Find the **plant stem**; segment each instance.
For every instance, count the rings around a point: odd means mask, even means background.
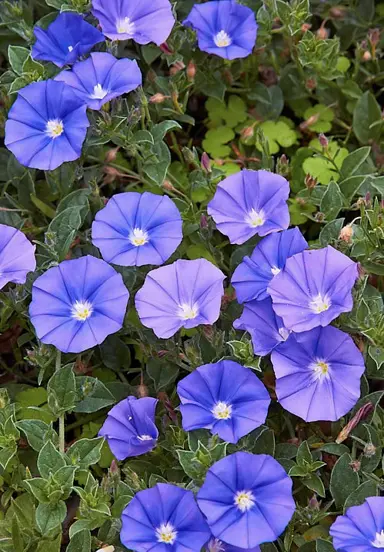
[[[65,416],[66,415],[62,414],[59,417],[59,449],[61,453],[65,453]],[[56,358],[55,369],[56,372],[60,370],[61,366],[61,351],[57,350]]]

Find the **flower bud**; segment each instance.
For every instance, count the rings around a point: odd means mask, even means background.
[[[368,34],[368,39],[372,46],[375,47],[377,46],[380,41],[380,36],[381,32],[379,28],[374,28],[376,29],[371,29]]]
[[[159,47],[162,52],[167,55],[172,55],[174,53],[169,47],[166,42],[163,43],[159,46],[161,47]]]
[[[320,133],[319,136],[319,140],[320,144],[323,148],[327,148],[329,143],[327,137],[322,133]]]
[[[201,166],[203,170],[207,173],[211,173],[212,170],[211,165],[211,161],[207,153],[205,152],[203,152],[201,159]]]
[[[367,443],[364,448],[364,456],[369,458],[370,457],[374,456],[376,454],[377,448],[372,444],[374,443]]]
[[[334,7],[332,7],[329,12],[330,16],[335,19],[340,19],[344,17],[345,13],[345,8],[341,6],[340,7],[336,6]]]
[[[324,27],[322,26],[317,30],[316,35],[318,39],[323,40],[327,39],[329,35],[329,31]]]
[[[304,33],[311,29],[312,25],[308,23],[303,23],[301,27],[301,31]]]
[[[169,72],[172,77],[185,68],[185,64],[181,61],[176,61],[171,67]]]
[[[194,61],[190,61],[187,67],[186,73],[189,82],[193,82],[195,78],[197,70],[196,65],[192,62]]]
[[[372,403],[368,402],[360,408],[357,412],[348,423],[341,431],[336,439],[335,443],[339,444],[346,440],[353,429],[363,420],[368,417],[371,412],[375,409]]]
[[[366,62],[371,60],[372,58],[372,57],[371,53],[367,50],[363,53],[362,60]]]
[[[305,83],[307,90],[313,90],[317,87],[317,83],[316,79],[312,78],[308,78]]]
[[[141,383],[137,388],[137,393],[139,398],[147,397],[149,395],[148,391],[148,387],[145,384]]]
[[[176,190],[169,180],[164,180],[162,186],[165,190],[172,191]]]
[[[248,139],[253,137],[254,135],[254,129],[253,125],[252,125],[242,129],[241,134],[242,139]]]
[[[353,234],[353,230],[352,226],[348,225],[344,227],[343,227],[340,232],[339,237],[340,240],[344,241],[349,244],[350,242],[351,244]]]
[[[317,184],[317,179],[308,173],[305,176],[304,182],[307,189],[313,189]]]
[[[115,161],[116,159],[117,154],[120,148],[121,147],[118,147],[108,150],[105,156],[105,163],[110,163]]]
[[[202,214],[200,220],[200,227],[201,229],[205,229],[208,228],[208,222],[207,218],[205,214]]]
[[[159,104],[164,102],[166,98],[162,93],[156,93],[156,94],[150,97],[149,100],[150,103]]]

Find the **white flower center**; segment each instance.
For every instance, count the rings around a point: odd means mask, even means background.
[[[137,437],[140,441],[149,441],[153,439],[150,435],[144,434]]]
[[[79,321],[83,322],[89,318],[92,314],[93,310],[93,308],[90,302],[86,301],[77,301],[73,304],[71,313],[72,317]]]
[[[271,266],[271,271],[274,276],[275,276],[281,272],[281,269],[275,266],[273,266],[272,268]]]
[[[117,33],[122,34],[127,34],[131,36],[133,36],[135,31],[135,23],[131,21],[129,17],[127,17],[117,20],[116,25]]]
[[[232,412],[232,407],[230,404],[220,401],[214,405],[214,406],[211,411],[214,417],[215,418],[219,420],[227,420],[231,418]]]
[[[141,246],[145,244],[149,241],[149,237],[147,232],[145,230],[138,228],[134,228],[131,232],[128,238],[132,245],[136,246],[137,247]]]
[[[185,304],[179,305],[179,308],[178,315],[181,319],[186,320],[188,320],[196,318],[198,316],[199,312],[198,304],[196,303],[192,305],[190,305],[183,303]]]
[[[309,304],[310,309],[314,312],[314,313],[319,314],[328,310],[332,304],[330,299],[327,295],[321,296],[323,295],[319,294],[317,296],[312,298],[312,300]]]
[[[156,530],[156,534],[158,542],[159,542],[172,545],[175,541],[177,536],[177,532],[174,528],[170,523],[162,523]]]
[[[69,45],[71,46],[68,46],[68,51],[71,53],[73,50],[73,46]]]
[[[238,508],[243,513],[251,509],[255,504],[255,498],[251,491],[247,491],[243,490],[245,491],[238,491],[234,498],[234,503]]]
[[[258,227],[263,225],[265,221],[265,216],[263,210],[257,211],[253,208],[247,215],[245,218],[245,222],[251,227]]]
[[[93,94],[90,95],[90,98],[93,99],[104,99],[107,94],[110,91],[103,89],[102,85],[98,83],[98,84],[94,86],[94,89]]]
[[[214,36],[214,41],[217,47],[227,47],[231,45],[232,41],[231,37],[228,35],[226,31],[222,30]]]
[[[384,548],[384,528],[380,533],[378,531],[376,534],[376,539],[370,543],[376,548]]]
[[[314,372],[315,379],[318,380],[328,379],[329,377],[329,372],[330,366],[328,363],[323,360],[317,358],[316,362],[315,362],[310,365],[310,369]]]
[[[64,131],[64,126],[62,121],[58,119],[53,119],[48,121],[46,125],[46,134],[50,137],[55,139],[56,138],[60,136]]]

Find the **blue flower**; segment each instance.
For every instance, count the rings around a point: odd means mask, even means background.
[[[365,502],[361,505],[350,507],[343,516],[339,516],[330,528],[330,534],[333,538],[333,545],[336,550],[342,552],[376,552],[380,549],[384,549],[384,497],[377,497],[375,496],[366,498]]]
[[[86,22],[81,15],[69,12],[63,12],[52,22],[46,30],[36,26],[33,30],[37,40],[32,48],[32,57],[37,60],[51,61],[58,66],[62,67],[67,64],[72,64],[81,56],[88,53],[97,43],[104,42],[104,35],[94,27]]]
[[[120,330],[124,320],[129,294],[120,275],[109,265],[104,261],[91,256],[85,256],[80,258],[62,262],[58,266],[51,268],[41,276],[35,280],[32,289],[32,301],[30,305],[30,313],[31,321],[35,328],[38,338],[44,343],[53,345],[63,352],[78,353],[102,343],[107,336]]]
[[[198,44],[200,49],[204,51],[230,60],[238,58],[243,58],[251,54],[256,41],[257,29],[254,12],[248,7],[238,4],[233,0],[217,0],[195,5],[189,15],[183,24],[192,28],[197,31]]]
[[[71,70],[64,71],[55,77],[55,81],[62,81],[71,86],[76,95],[84,101],[88,107],[95,110],[99,110],[101,106],[113,99],[135,89],[142,84],[142,75],[136,61],[124,58],[119,60],[109,53],[96,52],[91,54],[87,60],[76,63]]]
[[[218,184],[215,195],[208,205],[208,212],[213,218],[219,231],[228,236],[231,243],[241,244],[256,235],[262,236],[288,228],[290,218],[287,203],[289,192],[289,182],[281,176],[264,170],[255,171],[244,169],[242,171],[228,177]]]
[[[100,250],[104,259],[114,264],[126,266],[161,265],[172,255],[182,241],[182,221],[180,213],[175,204],[168,196],[157,195],[147,192],[142,193],[128,192],[114,195],[108,202],[106,207],[98,212],[92,226],[92,241]]]
[[[19,91],[17,98],[9,113],[5,128],[5,144],[21,164],[28,167],[46,170],[53,170],[65,162],[79,159],[89,123],[86,113],[86,106],[83,101],[76,96],[70,87],[61,82],[49,80],[31,84]]]
[[[298,334],[292,333],[284,343],[280,344],[273,350],[271,358],[276,378],[276,395],[283,408],[308,422],[324,420],[335,421],[339,419],[354,407],[360,395],[360,379],[365,369],[363,356],[358,349],[349,335],[332,326],[328,326],[324,328],[320,327]]]
[[[171,32],[175,22],[175,19],[173,15],[171,3],[167,0],[92,0],[92,12],[97,19],[99,19],[104,34],[112,40],[126,40],[131,39],[140,44],[146,44],[153,42],[159,46],[167,39]]]
[[[244,452],[237,452],[218,461],[208,470],[205,481],[197,495],[197,501],[200,509],[204,514],[213,535],[225,543],[242,548],[252,548],[261,543],[274,541],[285,529],[295,510],[295,503],[292,496],[292,482],[281,465],[273,457],[266,455],[256,455]]]
[[[138,399],[132,396],[130,396],[120,402],[109,411],[107,418],[99,432],[99,436],[105,437],[114,456],[119,460],[123,460],[129,457],[142,455],[153,449],[157,445],[158,431],[154,421],[156,405],[158,401],[154,398],[146,397]]]
[[[236,443],[242,437],[260,426],[266,419],[270,402],[269,394],[263,384],[251,370],[229,360],[225,360],[217,363],[204,365],[199,367],[179,382],[177,389],[181,402],[182,422],[184,430],[189,431],[201,428],[209,429],[213,434],[217,434],[224,440],[231,443]]]
[[[21,284],[25,283],[27,274],[34,271],[36,267],[35,252],[35,248],[25,236],[22,232],[15,228],[6,225],[0,224],[0,290],[9,282]]]
[[[287,258],[306,249],[309,246],[298,228],[295,228],[272,234],[266,237],[258,243],[250,257],[246,256],[236,269],[233,274],[231,282],[236,291],[236,297],[239,303],[255,300],[263,300],[270,296],[267,291],[269,283],[284,267]]]
[[[288,337],[290,332],[285,328],[282,320],[273,310],[271,299],[269,297],[261,301],[252,301],[245,303],[243,312],[240,318],[234,321],[233,326],[239,330],[246,330],[251,336],[254,354],[260,356],[264,356],[268,354],[280,344],[284,342]]]
[[[210,531],[197,505],[192,492],[170,484],[159,483],[152,488],[138,492],[122,513],[122,529],[120,537],[124,546],[137,552],[146,552],[152,550],[158,552],[199,552],[210,536]]]

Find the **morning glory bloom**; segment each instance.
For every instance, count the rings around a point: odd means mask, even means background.
[[[208,470],[205,481],[197,496],[197,501],[200,509],[204,514],[213,535],[227,544],[249,549],[254,547],[261,543],[274,541],[285,529],[295,510],[295,503],[292,496],[292,481],[283,468],[274,458],[268,455],[256,455],[245,452],[237,452],[218,461]]]
[[[150,550],[161,552],[199,552],[210,537],[210,531],[197,505],[192,492],[170,484],[158,483],[154,487],[138,492],[122,513],[122,528],[120,536],[122,544],[129,549],[138,552],[146,552]]]
[[[8,283],[11,282],[19,284],[23,284],[26,282],[27,274],[34,271],[36,267],[35,252],[35,248],[21,231],[8,225],[0,224],[0,290]]]
[[[302,332],[318,326],[326,326],[343,312],[351,311],[353,306],[352,289],[358,276],[357,264],[351,260],[346,255],[329,246],[323,249],[303,251],[287,259],[284,269],[269,283],[268,290],[272,298],[274,311],[282,318],[286,327],[296,332]]]
[[[111,409],[102,427],[99,432],[99,436],[105,437],[112,452],[118,460],[124,460],[129,457],[138,456],[146,453],[153,449],[157,444],[158,432],[154,419],[156,406],[158,401],[150,397],[145,397],[138,399],[132,396],[130,396],[120,402]]]
[[[182,424],[185,431],[190,431],[201,428],[209,429],[213,434],[218,434],[222,440],[236,444],[240,438],[249,433],[264,423],[267,416],[270,400],[270,396],[264,385],[251,370],[229,360],[224,360],[217,363],[209,364],[199,367],[179,382],[176,389],[181,401]]]
[[[306,249],[309,246],[298,228],[295,228],[272,234],[261,240],[252,253],[251,257],[246,256],[236,269],[233,274],[231,282],[236,291],[236,297],[239,303],[255,300],[263,300],[270,296],[267,291],[268,284],[284,267],[287,258]]]
[[[57,266],[49,269],[41,276],[35,280],[32,289],[32,300],[29,311],[32,323],[35,328],[37,336],[43,343],[53,345],[62,352],[79,353],[103,342],[107,336],[120,330],[122,326],[126,310],[129,294],[123,282],[122,276],[104,261],[88,255],[77,259],[62,262]]]
[[[92,0],[92,13],[99,21],[105,35],[112,40],[126,40],[131,39],[140,44],[146,44],[153,42],[159,46],[166,41],[170,34],[174,25],[175,21],[172,11],[172,7],[169,0]]]
[[[258,356],[264,356],[268,354],[281,343],[285,342],[288,337],[290,332],[285,328],[282,320],[273,310],[271,299],[267,298],[262,301],[252,301],[245,303],[243,312],[240,318],[234,321],[233,326],[239,330],[246,330],[251,336],[254,354]]]
[[[198,45],[201,50],[230,60],[246,57],[251,54],[256,41],[257,31],[257,26],[254,11],[245,6],[238,4],[233,0],[217,0],[207,2],[203,4],[195,4],[186,20],[182,24],[197,30]]]
[[[333,545],[336,550],[342,552],[376,552],[380,549],[384,549],[384,497],[368,497],[363,504],[351,507],[346,511],[345,515],[339,516],[330,528],[330,534],[333,538]]]
[[[108,262],[124,266],[161,265],[172,255],[182,241],[182,221],[180,213],[174,202],[167,196],[158,195],[148,192],[141,193],[135,192],[127,192],[114,195],[103,209],[98,212],[92,226],[92,243],[99,248],[104,259]]]
[[[32,48],[32,59],[50,61],[62,68],[65,64],[72,64],[81,56],[88,53],[97,43],[104,42],[105,38],[101,32],[85,21],[81,15],[70,12],[64,12],[59,14],[55,20],[45,30],[37,26],[33,29],[37,40]]]
[[[228,236],[231,243],[241,244],[256,235],[262,236],[288,228],[290,218],[287,203],[289,192],[289,182],[281,176],[264,170],[255,171],[244,169],[242,171],[228,177],[218,184],[214,198],[208,203],[208,214],[212,216],[219,231]]]
[[[71,86],[75,94],[85,102],[90,109],[99,110],[106,103],[115,98],[131,91],[135,89],[142,84],[142,77],[141,72],[135,60],[123,59],[117,59],[112,55],[108,53],[98,52],[93,52],[86,61],[77,62],[71,70],[64,71],[55,77],[55,81],[62,81]]]
[[[332,326],[328,326],[324,328],[320,327],[299,334],[291,333],[286,342],[279,345],[272,353],[271,358],[276,378],[276,391],[277,397],[283,408],[309,422],[323,420],[335,421],[343,416],[353,408],[360,396],[360,379],[365,369],[363,356],[349,335]]]
[[[253,549],[248,549],[240,548],[235,546],[229,545],[213,537],[208,543],[205,548],[206,552],[260,552],[260,547],[258,546],[251,548]]]
[[[168,338],[172,336],[182,327],[189,329],[202,324],[212,325],[218,318],[220,313],[221,299],[224,293],[223,286],[224,274],[215,266],[204,258],[195,260],[178,260],[172,264],[150,271],[147,275],[143,286],[136,294],[135,302],[139,317],[144,326],[152,328],[157,337]]]
[[[17,98],[9,112],[5,128],[5,144],[21,164],[28,167],[44,170],[54,170],[65,162],[72,161],[80,157],[83,144],[89,123],[86,113],[86,106],[83,101],[76,96],[71,88],[63,83],[50,80],[33,83],[20,90]]]

